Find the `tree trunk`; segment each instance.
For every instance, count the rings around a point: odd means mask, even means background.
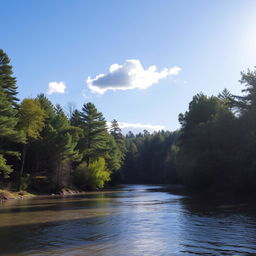
[[[27,144],[24,144],[23,146],[22,155],[22,159],[20,171],[19,184],[18,190],[19,189],[20,191],[21,187],[21,181],[24,170],[25,156],[26,158],[27,148]]]

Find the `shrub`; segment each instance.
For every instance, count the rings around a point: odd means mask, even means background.
[[[19,182],[21,182],[20,186],[20,190],[26,190],[31,184],[31,179],[30,174],[26,174],[25,176],[21,177],[21,181]]]
[[[99,158],[99,159],[87,165],[86,162],[82,162],[76,169],[74,173],[74,181],[77,186],[83,189],[90,189],[103,188],[105,183],[110,180],[110,172],[107,170],[105,161],[103,158]]]

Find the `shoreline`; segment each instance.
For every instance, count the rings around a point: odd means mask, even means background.
[[[23,199],[25,198],[37,196],[36,194],[25,191],[21,190],[23,191],[13,191],[4,189],[0,189],[0,202],[2,202],[10,200],[14,200]]]
[[[5,189],[0,189],[0,203],[3,202],[11,200],[18,200],[27,198],[38,197],[65,197],[77,195],[91,194],[106,193],[112,193],[113,191],[117,192],[121,192],[120,187],[108,187],[104,189],[93,190],[89,191],[83,191],[75,189],[65,188],[62,189],[56,193],[42,193],[23,191],[13,191]]]

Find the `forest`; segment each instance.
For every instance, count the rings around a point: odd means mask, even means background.
[[[182,184],[194,191],[230,191],[238,193],[250,193],[255,191],[256,171],[256,71],[249,70],[241,73],[240,83],[245,86],[240,96],[232,95],[226,88],[218,96],[209,96],[199,93],[193,97],[186,112],[179,115],[180,129],[172,132],[168,131],[150,132],[146,130],[142,133],[136,134],[129,132],[123,135],[117,120],[113,120],[109,127],[102,113],[98,111],[95,105],[90,102],[85,103],[81,109],[69,109],[68,113],[59,104],[55,105],[43,94],[38,94],[36,98],[25,98],[21,102],[18,98],[18,89],[8,55],[0,49],[0,189],[29,190],[37,192],[56,192],[64,188],[76,188],[82,190],[99,189],[121,183],[138,184]]]

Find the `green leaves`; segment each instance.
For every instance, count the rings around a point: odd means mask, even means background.
[[[19,121],[18,125],[19,129],[23,131],[25,134],[27,138],[37,139],[40,137],[40,133],[45,125],[44,120],[45,122],[45,116],[46,118],[45,112],[41,107],[40,103],[37,100],[33,99],[24,99],[20,105],[19,110]]]
[[[17,99],[15,95],[17,94],[16,89],[16,79],[12,75],[12,68],[9,64],[10,61],[7,55],[0,48],[0,155],[0,172],[4,178],[8,178],[10,174],[13,170],[12,164],[9,164],[14,161],[13,157],[19,156],[19,153],[15,150],[17,145],[16,144],[25,142],[25,138],[24,134],[19,131],[16,126],[18,121],[16,108],[17,104]]]
[[[74,173],[74,177],[76,185],[83,189],[90,189],[103,188],[105,183],[110,180],[110,173],[106,168],[106,164],[104,158],[100,158],[92,162],[88,165],[86,162],[82,162],[76,169]]]
[[[10,174],[13,170],[11,165],[8,165],[6,160],[2,154],[0,154],[0,173],[4,178],[8,178]]]
[[[12,67],[10,64],[9,66],[10,60],[6,53],[1,49],[0,50],[0,86],[3,91],[8,102],[10,102],[11,106],[16,107],[18,99],[16,97],[17,93],[16,78],[12,76],[13,74]]]
[[[235,122],[235,118],[229,107],[226,103],[226,97],[208,97],[202,94],[197,94],[192,100],[189,105],[189,110],[180,116],[181,128],[181,134],[179,142],[180,149],[178,153],[178,159],[177,161],[179,174],[185,184],[195,189],[209,189],[214,186],[218,186],[228,178],[227,169],[223,171],[226,167],[227,163],[226,159],[230,159],[230,155],[234,154],[234,148],[232,137],[233,126]],[[229,169],[232,165],[232,162],[229,162]]]
[[[81,114],[81,119],[82,123],[81,127],[83,130],[83,138],[79,142],[79,147],[80,151],[83,155],[84,160],[88,163],[95,160],[100,157],[104,157],[108,150],[107,143],[107,133],[106,122],[102,114],[103,113],[98,112],[93,103],[88,103],[83,106]]]

